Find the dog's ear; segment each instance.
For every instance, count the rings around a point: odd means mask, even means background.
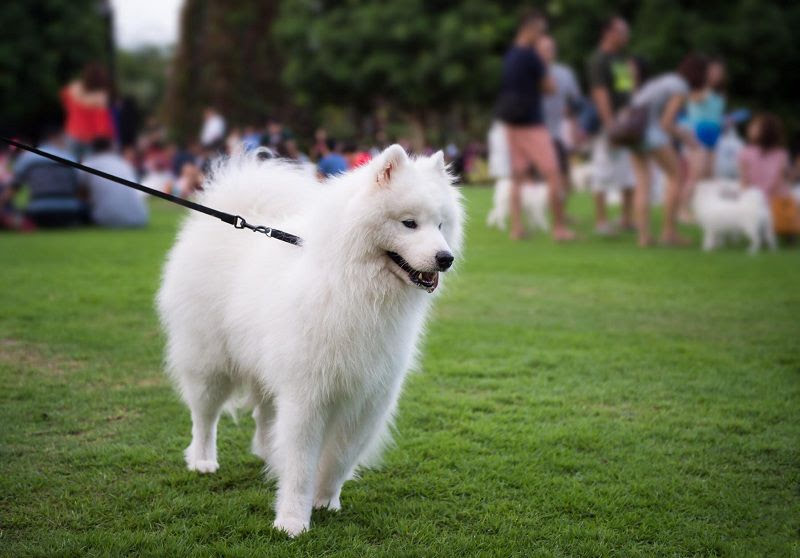
[[[395,175],[401,167],[407,164],[409,160],[405,151],[399,144],[394,144],[384,150],[378,158],[378,172],[376,180],[377,184],[382,187],[388,187]]]
[[[444,154],[442,150],[439,150],[430,157],[430,162],[434,169],[443,174],[447,174],[447,166],[444,159]]]

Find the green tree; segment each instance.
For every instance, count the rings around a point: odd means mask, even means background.
[[[132,50],[121,50],[117,52],[117,69],[119,85],[119,89],[122,95],[129,95],[133,97],[144,114],[153,114],[157,112],[164,98],[166,89],[167,71],[172,54],[169,50],[152,46],[148,46]]]
[[[461,108],[463,113],[484,121],[489,114],[498,84],[501,54],[511,40],[520,6],[514,2],[493,3],[471,0],[461,2],[412,0],[380,2],[369,0],[327,2],[319,0],[283,0],[274,33],[285,59],[284,81],[298,106],[317,107],[333,104],[367,111],[388,104],[424,124],[436,119],[432,117]],[[583,79],[586,59],[597,43],[600,21],[618,12],[632,23],[631,52],[645,56],[655,74],[674,68],[685,53],[692,49],[725,57],[729,66],[731,102],[775,110],[797,127],[799,119],[795,97],[800,87],[800,47],[792,31],[800,28],[800,3],[777,0],[650,0],[552,0],[540,5],[550,17],[552,32],[559,42],[562,58],[573,66]]]
[[[100,10],[102,3],[95,0],[38,0],[29,2],[6,2],[0,10],[0,113],[0,129],[3,133],[33,136],[38,132],[43,123],[58,114],[58,92],[65,83],[76,75],[87,61],[102,59],[106,52],[106,27]]]
[[[500,54],[507,44],[516,20],[516,10],[480,0],[457,2],[410,0],[399,2],[352,1],[339,3],[308,0],[284,0],[275,27],[275,35],[286,62],[282,78],[297,105],[312,109],[330,104],[353,107],[360,112],[371,112],[387,104],[418,126],[441,124],[440,115],[463,111],[472,105],[492,103],[501,65]]]
[[[573,65],[583,78],[586,57],[598,40],[598,24],[603,17],[616,13],[624,15],[632,24],[630,52],[645,57],[653,74],[674,69],[688,51],[697,51],[723,58],[727,63],[729,75],[728,92],[732,104],[741,104],[756,110],[771,110],[780,113],[791,129],[800,130],[800,113],[796,97],[800,87],[800,45],[794,31],[800,28],[800,3],[781,0],[651,0],[644,2],[625,0],[553,0],[547,4],[563,58]]]
[[[266,2],[255,0],[187,0],[182,17],[182,31],[173,69],[166,115],[180,136],[196,132],[203,104],[217,104],[233,123],[257,123],[268,113],[278,113],[306,133],[316,119],[333,114],[338,121],[353,120],[352,130],[359,130],[358,116],[366,114],[381,126],[398,119],[413,122],[417,128],[440,134],[436,141],[466,128],[472,138],[484,132],[499,83],[502,54],[510,42],[521,6],[512,1],[453,0],[346,0],[289,0]],[[723,56],[729,65],[731,103],[778,111],[797,129],[799,124],[795,96],[800,86],[800,49],[791,32],[800,28],[800,3],[783,0],[551,0],[538,4],[547,12],[563,58],[584,79],[586,59],[598,40],[600,20],[616,12],[624,15],[632,24],[631,52],[646,57],[654,74],[673,69],[687,51],[696,50]]]
[[[277,2],[270,0],[186,0],[181,15],[181,33],[175,56],[167,95],[165,117],[177,138],[186,139],[196,134],[199,127],[203,107],[210,105],[217,107],[232,124],[261,123],[270,113],[283,111],[284,97],[280,81],[281,62],[275,49],[271,34],[271,27],[277,8]]]

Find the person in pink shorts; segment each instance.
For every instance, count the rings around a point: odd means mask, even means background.
[[[533,11],[523,17],[517,31],[514,43],[505,56],[503,64],[502,84],[496,107],[497,117],[505,124],[511,160],[512,184],[510,205],[511,239],[520,239],[525,235],[521,215],[521,191],[524,180],[533,166],[548,183],[550,207],[554,218],[553,237],[558,241],[574,239],[574,234],[565,225],[563,187],[553,140],[544,123],[542,108],[542,92],[553,91],[553,85],[548,77],[546,68],[535,49],[536,42],[546,30],[547,24],[545,17],[539,12]]]

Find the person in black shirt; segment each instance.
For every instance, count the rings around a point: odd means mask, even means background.
[[[591,97],[597,110],[602,128],[592,147],[592,188],[595,199],[595,232],[600,235],[611,235],[615,229],[607,219],[606,194],[614,190],[621,191],[622,203],[621,228],[630,231],[633,227],[633,187],[635,181],[629,151],[610,144],[606,135],[613,123],[616,114],[627,105],[636,85],[629,56],[623,53],[629,40],[629,30],[627,22],[619,15],[607,19],[602,26],[598,47],[590,56],[587,66],[587,75]]]
[[[513,44],[505,56],[503,64],[502,82],[496,108],[497,118],[505,124],[511,160],[512,184],[510,205],[511,239],[521,239],[524,235],[524,228],[521,217],[521,188],[533,166],[548,182],[549,201],[554,220],[553,235],[556,240],[570,240],[575,236],[565,225],[563,203],[562,180],[552,139],[543,121],[542,108],[542,92],[552,92],[553,86],[545,66],[535,50],[535,44],[547,27],[546,18],[539,12],[531,12],[522,18]]]

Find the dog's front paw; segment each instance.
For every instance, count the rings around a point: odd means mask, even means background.
[[[309,522],[287,517],[277,517],[273,524],[273,527],[286,533],[290,537],[296,537],[309,529]]]
[[[219,465],[217,461],[207,460],[197,460],[191,459],[187,457],[186,461],[188,470],[197,472],[204,474],[215,473],[219,469]]]
[[[319,496],[315,498],[313,507],[316,509],[326,509],[330,511],[341,511],[341,505],[339,496],[331,497],[323,497]]]

